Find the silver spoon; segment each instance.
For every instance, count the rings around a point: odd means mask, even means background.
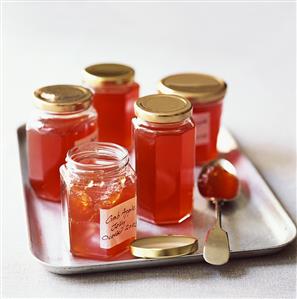
[[[201,195],[215,204],[216,218],[215,224],[213,226],[207,233],[203,251],[204,260],[209,263],[215,265],[222,265],[228,262],[230,255],[230,249],[228,235],[226,231],[222,229],[221,218],[221,205],[223,201],[233,200],[238,195],[239,183],[235,167],[228,161],[224,159],[219,159],[211,162],[203,167],[198,179],[198,188]]]

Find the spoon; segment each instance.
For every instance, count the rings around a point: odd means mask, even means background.
[[[216,221],[212,228],[207,233],[203,251],[204,260],[210,264],[217,265],[222,265],[228,262],[230,255],[230,249],[228,236],[227,232],[222,229],[221,218],[221,206],[224,201],[230,201],[234,200],[238,193],[239,183],[235,167],[227,160],[223,159],[218,159],[211,162],[203,167],[198,179],[198,188],[201,195],[215,204],[216,217]]]

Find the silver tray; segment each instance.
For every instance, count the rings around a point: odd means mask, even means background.
[[[30,247],[33,255],[48,271],[60,274],[71,274],[146,267],[155,266],[162,266],[173,264],[192,263],[202,261],[202,252],[205,234],[214,221],[214,214],[213,207],[199,195],[195,186],[195,209],[191,218],[178,225],[158,226],[138,220],[138,237],[153,235],[178,234],[184,234],[199,237],[199,250],[194,254],[180,257],[159,259],[141,259],[133,258],[128,251],[113,261],[98,261],[73,257],[69,252],[63,237],[60,204],[41,200],[36,197],[28,182],[26,152],[26,141],[25,126],[21,126],[18,130],[19,149],[26,208]],[[241,190],[238,199],[231,203],[226,203],[223,208],[223,227],[228,231],[231,250],[231,258],[238,257],[247,257],[268,254],[279,250],[294,240],[296,236],[296,227],[282,206],[248,158],[241,152],[232,136],[226,129],[220,131],[219,144],[220,154],[236,165],[241,182]],[[197,176],[200,169],[196,169]]]

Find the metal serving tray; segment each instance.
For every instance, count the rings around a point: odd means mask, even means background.
[[[32,254],[48,271],[60,274],[70,274],[146,267],[198,262],[203,260],[202,251],[206,232],[214,222],[214,214],[213,207],[198,194],[197,188],[195,185],[195,209],[191,218],[178,225],[158,226],[138,220],[138,237],[154,235],[179,234],[191,235],[199,238],[199,250],[194,254],[180,257],[157,259],[158,260],[133,258],[128,251],[113,261],[103,261],[91,260],[73,257],[69,252],[63,237],[60,204],[41,200],[36,197],[28,182],[26,152],[26,141],[25,126],[18,128],[19,149],[25,198],[30,246]],[[296,227],[282,206],[248,158],[241,152],[236,143],[228,131],[223,129],[220,133],[219,144],[221,155],[231,161],[237,169],[241,182],[241,190],[238,199],[231,203],[226,203],[223,208],[223,227],[228,231],[231,250],[231,258],[261,255],[276,252],[293,241],[296,236]],[[197,176],[200,169],[196,169]]]

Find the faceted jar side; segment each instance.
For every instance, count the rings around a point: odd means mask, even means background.
[[[139,85],[135,82],[131,84],[120,86],[106,86],[94,89],[94,97],[93,104],[99,116],[98,121],[98,126],[100,129],[99,141],[106,142],[112,142],[121,145],[131,151],[132,147],[131,132],[131,121],[134,116],[134,111],[133,106],[139,94]]]
[[[180,223],[191,215],[193,204],[195,152],[194,142],[195,138],[195,125],[190,118],[182,122],[171,124],[159,124],[155,125],[149,124],[138,119],[133,119],[136,154],[136,168],[138,175],[138,212],[141,219],[158,224],[163,224]]]

